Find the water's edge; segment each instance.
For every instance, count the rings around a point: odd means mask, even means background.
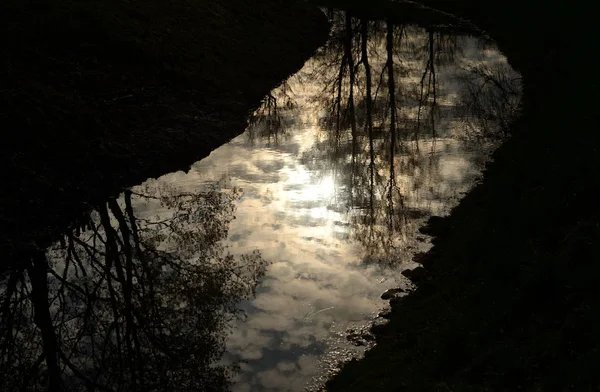
[[[225,11],[238,16],[237,29],[244,29],[245,40],[237,39],[239,31],[223,29],[209,35],[206,30],[215,27],[196,23],[191,31],[175,31],[178,27],[188,28],[183,22],[176,26],[163,25],[175,38],[191,32],[203,37],[203,45],[209,45],[215,53],[201,54],[199,60],[190,54],[189,64],[178,64],[171,59],[139,58],[140,63],[121,65],[115,61],[105,64],[100,61],[88,66],[98,68],[83,74],[77,56],[87,59],[87,52],[78,53],[85,45],[101,47],[110,37],[100,35],[90,37],[85,25],[60,22],[74,5],[67,5],[56,15],[46,14],[43,7],[29,7],[6,1],[2,14],[17,22],[23,12],[29,19],[48,24],[46,38],[66,31],[75,41],[61,43],[73,53],[61,72],[36,75],[30,87],[33,98],[17,89],[6,97],[8,104],[2,107],[26,107],[6,112],[6,126],[16,137],[2,145],[4,170],[1,179],[5,192],[0,200],[0,250],[3,255],[0,270],[5,270],[32,251],[45,248],[74,226],[80,225],[92,207],[149,178],[187,167],[244,131],[248,117],[259,105],[265,94],[299,69],[327,39],[329,27],[326,19],[319,10],[300,2],[284,6],[269,2],[252,6],[228,3]],[[38,44],[14,42],[18,46],[6,48],[13,65],[5,72],[7,87],[21,76],[10,73],[16,69],[25,74],[31,64],[41,67],[49,61],[58,61],[64,48],[51,46],[43,47],[39,61],[27,57],[26,51]],[[162,66],[184,68],[195,62],[201,80],[186,80],[185,70],[170,70],[174,75],[141,75],[131,87],[123,83],[111,84],[112,78],[145,69],[152,64],[143,61],[163,61]],[[235,80],[223,80],[222,74],[214,76],[216,86],[208,85],[204,71],[219,68],[220,58],[234,57],[238,53],[254,52],[246,67],[236,63]],[[8,35],[28,37],[29,25],[10,23],[3,23]],[[112,19],[81,6],[81,18]],[[80,75],[76,86],[64,85],[62,78],[73,73]],[[148,52],[147,42],[141,40],[130,51]],[[137,28],[145,26],[130,12],[131,21],[122,23]],[[90,92],[85,87],[94,86],[99,75],[109,80]],[[270,15],[271,24],[257,23],[257,15]],[[123,56],[117,44],[104,56]],[[47,119],[43,105],[50,107],[56,118]],[[176,14],[180,11],[166,11],[165,17],[190,17]],[[40,86],[51,86],[49,91],[33,93]],[[221,40],[233,40],[236,45],[221,45]],[[280,53],[277,63],[270,61],[274,53]],[[115,14],[127,12],[115,6]],[[180,44],[164,40],[164,46]],[[126,34],[144,34],[134,30]],[[47,63],[49,70],[57,66]],[[203,17],[211,18],[209,10]],[[209,41],[216,36],[219,41]]]
[[[591,44],[587,35],[564,33],[564,29],[577,25],[576,19],[569,19],[556,8],[531,9],[512,3],[490,2],[484,6],[468,2],[424,2],[461,15],[489,31],[513,66],[523,74],[525,89],[522,118],[512,125],[512,139],[497,150],[485,172],[483,181],[464,198],[448,218],[436,221],[427,231],[435,236],[435,247],[419,260],[428,272],[420,279],[418,291],[392,305],[391,323],[375,330],[379,344],[362,359],[348,364],[327,385],[328,391],[451,390],[511,390],[518,386],[526,390],[588,389],[597,384],[598,376],[587,364],[598,362],[597,341],[593,332],[600,322],[593,311],[582,315],[580,308],[597,308],[589,275],[599,276],[591,245],[599,240],[598,213],[590,214],[592,202],[597,195],[592,183],[597,181],[585,174],[598,169],[598,155],[594,146],[597,136],[587,132],[593,127],[594,116],[570,116],[570,111],[581,112],[598,100],[595,82],[583,89],[574,78],[565,76],[586,63],[584,47]],[[565,142],[564,130],[576,127],[587,135]],[[555,36],[556,40],[537,46],[533,44],[540,36]],[[583,263],[577,271],[564,275],[571,263]],[[578,96],[577,104],[560,100],[563,96]],[[576,50],[571,42],[578,42]]]

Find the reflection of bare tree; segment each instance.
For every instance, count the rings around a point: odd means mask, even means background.
[[[321,125],[324,129],[332,131],[338,138],[341,131],[348,127],[356,126],[355,119],[355,91],[357,84],[358,53],[355,49],[360,36],[360,30],[355,28],[355,21],[349,13],[334,12],[332,20],[332,34],[328,44],[316,55],[317,61],[314,68],[309,74],[309,78],[322,86],[322,92],[315,99],[326,113],[321,119]]]
[[[373,243],[384,241],[383,234],[389,240],[392,232],[399,230],[400,220],[395,218],[394,206],[402,206],[402,194],[395,181],[396,177],[395,168],[397,137],[397,102],[396,93],[398,89],[395,75],[402,67],[397,64],[394,51],[403,34],[403,28],[364,20],[359,21],[359,30],[354,27],[357,23],[347,14],[342,18],[334,19],[334,30],[338,35],[320,55],[315,73],[325,87],[317,101],[327,109],[321,123],[326,131],[316,143],[310,154],[305,154],[305,162],[309,165],[322,166],[323,159],[315,157],[322,154],[335,174],[342,193],[338,195],[340,203],[365,210],[370,233],[364,237]],[[371,58],[374,54],[378,82],[374,87]],[[381,217],[387,221],[386,230],[377,232]],[[379,42],[387,42],[386,51],[378,54]],[[337,59],[336,73],[327,72]],[[382,215],[380,207],[385,205],[386,212]],[[362,124],[360,131],[357,124]],[[367,150],[368,156],[362,155]]]
[[[354,104],[354,91],[356,82],[355,79],[356,65],[354,60],[353,47],[353,31],[352,18],[348,12],[346,12],[345,19],[345,35],[344,46],[345,58],[348,66],[349,80],[349,88],[347,110],[350,121],[352,132],[352,137],[357,138]]]
[[[250,118],[249,125],[245,133],[250,144],[253,145],[257,139],[266,140],[268,144],[278,145],[281,137],[286,135],[288,129],[296,123],[295,112],[297,105],[293,97],[294,93],[289,83],[286,80],[281,86],[266,96],[261,105]]]
[[[0,297],[2,326],[0,366],[2,390],[97,390],[113,391],[192,390],[226,390],[232,368],[214,365],[224,351],[224,331],[231,319],[240,315],[235,304],[241,299],[250,296],[266,265],[258,253],[236,257],[228,254],[220,241],[226,237],[237,193],[226,193],[215,187],[199,193],[178,192],[173,189],[147,187],[141,192],[128,191],[121,200],[113,199],[95,209],[83,230],[67,234],[61,244],[47,251],[39,250],[28,258],[26,271],[14,271],[6,277]],[[156,204],[163,212],[159,217],[146,217],[142,215],[144,203]]]
[[[436,62],[436,52],[434,49],[434,33],[431,29],[428,34],[427,47],[427,52],[428,56],[424,70],[420,80],[420,91],[419,104],[417,118],[417,126],[415,130],[415,140],[419,138],[420,132],[422,111],[425,103],[431,101],[431,105],[429,111],[430,124],[433,138],[437,137],[435,125],[435,111],[437,104],[437,88],[435,68]],[[427,89],[425,86],[425,81],[427,78]]]
[[[370,211],[369,218],[372,222],[374,218],[374,192],[375,160],[374,141],[373,126],[372,109],[373,105],[372,98],[372,81],[371,68],[368,57],[368,39],[369,23],[367,19],[361,19],[361,62],[364,66],[365,80],[366,107],[365,126],[369,142],[369,205]]]
[[[387,23],[386,32],[386,50],[387,58],[385,67],[386,67],[388,74],[388,88],[389,100],[390,118],[391,156],[394,156],[394,150],[396,143],[397,134],[396,136],[397,113],[396,90],[394,63],[394,27],[392,23]]]
[[[414,204],[423,196],[442,199],[448,197],[451,190],[437,189],[431,185],[440,181],[438,145],[445,146],[440,140],[460,128],[453,122],[461,113],[456,105],[454,91],[446,91],[442,85],[449,80],[448,74],[454,75],[463,55],[462,45],[468,41],[451,34],[448,29],[442,31],[363,20],[356,21],[343,13],[332,13],[333,37],[326,48],[316,56],[310,76],[322,89],[314,99],[324,111],[320,121],[323,132],[319,133],[312,150],[304,153],[303,162],[311,168],[334,176],[339,190],[336,195],[337,210],[351,210],[355,239],[362,243],[367,253],[366,260],[384,260],[387,253],[402,245],[394,242],[409,232],[403,228],[412,220],[426,216],[429,206],[424,202]],[[471,71],[473,82],[481,83],[483,75],[477,76]],[[420,146],[427,146],[428,153],[420,152]],[[453,109],[449,116],[442,111]],[[407,187],[406,178],[410,178],[410,188]],[[413,204],[407,205],[407,194]],[[452,125],[452,132],[447,131]]]
[[[415,125],[413,129],[413,139],[416,140],[424,133],[430,133],[431,137],[435,138],[439,136],[436,120],[440,115],[438,98],[440,93],[439,88],[438,69],[454,64],[457,58],[462,52],[459,37],[448,31],[442,30],[438,31],[431,27],[427,32],[427,38],[423,42],[417,41],[411,45],[411,50],[416,56],[423,57],[424,66],[416,90],[415,98],[418,104]],[[425,118],[428,123],[423,123]]]
[[[388,22],[386,29],[386,48],[387,58],[385,67],[388,73],[388,85],[389,103],[390,119],[389,124],[390,128],[389,133],[390,137],[389,168],[389,186],[387,194],[388,200],[388,227],[390,234],[394,232],[395,227],[394,222],[395,219],[394,204],[395,199],[399,200],[402,209],[403,203],[403,197],[400,190],[397,186],[396,181],[395,163],[396,155],[395,151],[397,144],[397,112],[396,89],[394,62],[394,25]],[[403,27],[401,27],[399,37],[402,38],[403,32]]]
[[[490,65],[480,64],[469,66],[459,78],[462,87],[459,93],[459,97],[462,113],[464,117],[465,137],[471,141],[497,140],[506,137],[510,124],[518,114],[520,102],[521,78],[505,63]]]

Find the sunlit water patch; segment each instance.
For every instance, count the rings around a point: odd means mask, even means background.
[[[386,305],[380,294],[390,288],[400,288],[403,296],[415,286],[399,272],[414,267],[413,256],[431,246],[417,229],[429,216],[446,214],[478,179],[490,152],[506,137],[510,121],[517,115],[521,91],[520,79],[491,42],[440,30],[356,20],[341,14],[334,14],[332,38],[300,71],[271,93],[255,113],[246,132],[193,165],[188,172],[176,172],[152,179],[98,205],[52,248],[33,250],[25,275],[16,272],[2,277],[2,337],[1,379],[3,389],[42,388],[49,380],[68,389],[187,391],[300,391],[317,384],[342,360],[358,356],[373,342],[364,332]]]
[[[372,322],[386,303],[379,297],[384,290],[397,287],[410,291],[412,284],[398,272],[415,266],[410,257],[430,245],[416,230],[429,215],[444,215],[479,177],[490,151],[505,135],[506,127],[517,111],[520,95],[520,79],[490,42],[408,26],[395,26],[389,31],[384,24],[369,23],[365,30],[357,19],[348,24],[339,14],[330,42],[299,72],[267,98],[246,132],[194,165],[188,173],[172,173],[157,180],[189,192],[219,181],[242,191],[226,243],[232,253],[246,254],[259,249],[263,258],[271,263],[252,300],[241,302],[247,318],[235,323],[222,363],[241,361],[241,369],[235,379],[234,391],[300,391],[320,378],[340,360],[359,355],[370,344],[369,337],[356,333]]]

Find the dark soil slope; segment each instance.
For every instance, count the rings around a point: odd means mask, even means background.
[[[16,255],[31,247],[42,246],[88,210],[88,206],[101,201],[125,187],[173,170],[183,169],[244,130],[247,116],[269,90],[298,68],[328,36],[326,19],[317,9],[295,1],[273,0],[248,1],[134,0],[35,0],[29,1],[7,0],[0,3],[0,35],[2,39],[2,55],[0,59],[0,126],[3,132],[0,147],[0,250],[2,267],[15,260]]]
[[[581,70],[594,68],[596,63],[590,51],[595,43],[591,25],[584,21],[590,12],[575,5],[534,9],[513,1],[501,2],[438,1],[428,3],[470,20],[489,32],[524,78],[523,116],[512,127],[512,138],[496,152],[482,182],[472,190],[447,219],[435,220],[435,247],[420,260],[428,272],[417,291],[393,306],[391,323],[377,331],[378,345],[362,360],[349,363],[327,384],[330,391],[377,391],[424,390],[447,391],[519,390],[536,391],[591,391],[600,388],[599,364],[600,297],[597,288],[600,275],[600,233],[599,182],[600,156],[598,148],[597,78]]]

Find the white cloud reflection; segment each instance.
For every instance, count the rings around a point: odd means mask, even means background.
[[[353,240],[353,212],[339,199],[343,187],[334,168],[319,169],[302,162],[303,154],[311,152],[322,137],[316,121],[322,108],[309,102],[318,85],[293,85],[299,104],[299,119],[286,137],[276,147],[247,143],[247,135],[242,135],[213,152],[208,158],[196,163],[188,173],[179,172],[163,176],[159,181],[175,184],[184,189],[195,189],[225,176],[230,185],[243,189],[230,229],[228,243],[231,253],[242,254],[259,249],[265,259],[272,263],[255,299],[242,305],[248,315],[247,321],[238,323],[229,339],[225,361],[244,360],[234,388],[235,392],[254,391],[302,391],[312,378],[322,373],[323,358],[334,357],[351,348],[343,336],[349,327],[365,325],[385,303],[378,297],[385,289],[408,284],[393,267],[364,262],[365,252],[362,242]],[[457,140],[441,138],[436,141],[426,140],[419,145],[422,150],[436,152],[425,156],[421,163],[409,171],[397,173],[397,186],[402,190],[405,208],[439,215],[447,211],[453,197],[467,190],[479,173],[479,168],[472,163],[482,153],[467,151]],[[463,62],[471,62],[482,59],[496,63],[505,62],[504,57],[494,50],[478,48],[474,39],[464,39]],[[440,84],[446,87],[439,100],[451,103],[456,100],[456,69],[439,70]],[[448,117],[443,124],[452,130],[455,119]],[[406,238],[416,233],[403,233],[398,243],[406,244]],[[400,168],[407,158],[400,156],[396,163]],[[408,75],[405,79],[418,80],[418,75]],[[428,246],[413,243],[414,248]]]

